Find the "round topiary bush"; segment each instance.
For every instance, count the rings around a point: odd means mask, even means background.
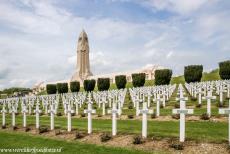
[[[59,94],[63,93],[67,93],[68,91],[68,83],[57,83],[57,90]]]
[[[132,74],[132,83],[134,87],[140,87],[144,86],[145,82],[145,73],[134,73],[136,74]]]
[[[108,78],[98,78],[97,82],[97,86],[99,91],[104,91],[109,89],[110,85],[110,79]]]
[[[200,82],[202,77],[203,67],[202,65],[188,65],[190,66],[185,66],[184,69],[184,76],[185,80],[187,83],[196,82]]]
[[[126,87],[127,79],[126,81],[126,76],[124,75],[117,75],[119,76],[115,76],[115,82],[118,89],[124,89]]]
[[[46,87],[47,94],[56,94],[57,91],[56,84],[47,84]]]
[[[172,75],[172,70],[168,69],[162,69],[160,70],[156,70],[155,73],[155,85],[168,85],[170,83]]]
[[[96,81],[93,79],[91,80],[84,80],[84,90],[88,92],[93,91],[94,90]]]
[[[230,60],[226,61],[224,61],[219,63],[219,74],[221,79],[226,80],[230,79]]]
[[[70,81],[70,88],[71,92],[79,92],[80,88],[80,82],[76,81],[72,81],[71,83]]]

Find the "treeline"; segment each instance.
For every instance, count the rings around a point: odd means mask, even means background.
[[[12,95],[16,92],[21,94],[22,95],[28,94],[28,93],[33,91],[29,88],[14,87],[10,88],[8,88],[1,91],[0,90],[0,94],[3,94]]]
[[[64,93],[70,92],[68,91],[75,92],[79,92],[80,90],[80,82],[76,81],[70,82],[69,86],[68,83],[46,84],[47,93],[49,94]],[[201,65],[190,65],[184,67],[184,76],[185,80],[187,83],[196,82],[200,82],[202,77],[203,71],[203,66]],[[84,85],[84,90],[88,92],[93,91],[95,88],[96,83],[97,83],[97,87],[99,91],[104,91],[109,89],[110,87],[110,79],[108,78],[98,78],[97,81],[93,79],[89,80],[84,80],[83,87]],[[171,79],[173,73],[171,69],[161,69],[155,71],[155,85],[166,85],[170,84]],[[230,79],[230,60],[226,61],[224,61],[219,63],[219,76],[220,74],[221,79],[225,80],[226,79]],[[146,78],[146,74],[144,73],[134,73],[136,74],[132,74],[132,81],[133,87],[140,87],[144,86]],[[117,89],[122,89],[126,87],[127,81],[126,76],[124,75],[117,75],[119,76],[115,76],[115,82]]]

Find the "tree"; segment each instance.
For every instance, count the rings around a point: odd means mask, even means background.
[[[140,87],[144,86],[145,82],[145,73],[136,73],[132,74],[132,83],[134,87]]]
[[[96,81],[93,79],[91,80],[84,80],[84,90],[88,92],[90,92],[94,90]]]
[[[56,94],[57,91],[56,84],[47,84],[46,87],[47,94]]]
[[[118,89],[124,89],[126,87],[127,79],[126,81],[126,76],[124,75],[117,75],[119,76],[115,76],[115,82]]]
[[[57,83],[57,90],[59,94],[62,93],[68,93],[68,83]]]
[[[99,91],[104,91],[109,89],[110,85],[110,79],[108,78],[98,78],[97,82],[97,86]]]
[[[168,69],[162,69],[160,70],[156,70],[155,73],[155,85],[168,85],[170,82],[172,75],[172,70]]]
[[[70,88],[71,92],[79,92],[80,88],[80,82],[76,81],[72,81],[71,83],[70,81]]]
[[[187,83],[194,82],[200,82],[202,77],[203,67],[202,65],[188,65],[190,66],[185,66],[184,71],[184,76],[185,80]]]
[[[226,78],[226,80],[229,79],[230,79],[230,60],[226,61],[224,61],[219,63],[219,74],[221,78],[221,79],[225,80]]]

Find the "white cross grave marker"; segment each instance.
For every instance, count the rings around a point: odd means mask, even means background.
[[[41,110],[39,108],[39,103],[36,103],[36,109],[34,111],[36,118],[36,129],[39,129],[40,126],[39,121],[39,116],[41,112]]]
[[[96,113],[96,111],[92,109],[92,105],[93,103],[91,99],[91,93],[89,93],[88,96],[88,109],[83,111],[85,112],[83,113],[87,113],[88,115],[88,134],[91,134],[92,132],[92,113]]]
[[[22,106],[22,110],[23,118],[23,127],[26,127],[26,114],[28,111],[25,104],[23,102]]]
[[[118,108],[117,110],[116,104],[114,102],[113,105],[112,110],[108,110],[108,113],[111,114],[112,114],[112,134],[114,137],[117,133],[117,113],[118,115],[120,111],[121,112]]]
[[[219,109],[219,114],[227,114],[228,116],[229,130],[229,146],[230,144],[230,98],[229,101],[229,108],[225,108]]]
[[[207,99],[207,113],[210,118],[211,115],[211,100],[216,99],[216,96],[212,96],[212,92],[210,91],[208,91],[208,95],[205,97],[203,97],[203,99]]]
[[[71,105],[70,102],[67,106],[67,110],[66,110],[68,118],[67,122],[68,120],[67,124],[67,128],[68,132],[71,132],[71,114],[74,113],[74,110],[71,109]]]
[[[53,130],[54,130],[54,116],[56,113],[55,104],[54,103],[50,105],[50,110],[47,112],[50,113],[50,129]]]
[[[147,114],[152,114],[153,112],[153,110],[149,110],[147,107],[147,103],[145,102],[143,102],[143,109],[141,110],[139,110],[139,114],[142,114],[142,137],[145,138],[147,137]]]
[[[5,108],[5,102],[3,102],[2,111],[1,109],[2,117],[2,126],[5,126],[6,123],[5,119],[5,115],[7,112]]]

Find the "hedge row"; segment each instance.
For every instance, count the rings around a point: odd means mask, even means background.
[[[185,80],[187,83],[194,82],[200,82],[202,77],[203,71],[203,66],[201,65],[190,65],[184,67],[184,76]],[[156,70],[155,73],[155,85],[166,85],[170,83],[172,75],[172,70],[168,69],[162,69],[160,70]],[[68,91],[68,84],[66,83],[60,83],[56,84],[48,84],[46,85],[47,93],[50,94],[63,93],[67,93]],[[230,60],[226,61],[224,61],[219,63],[219,74],[222,80],[223,79],[230,79]],[[132,83],[134,87],[140,87],[144,86],[145,82],[145,73],[136,73],[132,74]],[[99,91],[104,91],[109,89],[110,87],[110,79],[108,78],[98,78],[97,82],[97,86]],[[115,83],[118,89],[122,89],[126,87],[127,81],[126,76],[124,75],[119,75],[115,77]],[[92,80],[84,80],[84,87],[85,91],[93,91],[95,87],[96,82],[93,78]],[[70,88],[71,92],[79,92],[80,88],[80,84],[78,81],[74,81],[70,83]]]

